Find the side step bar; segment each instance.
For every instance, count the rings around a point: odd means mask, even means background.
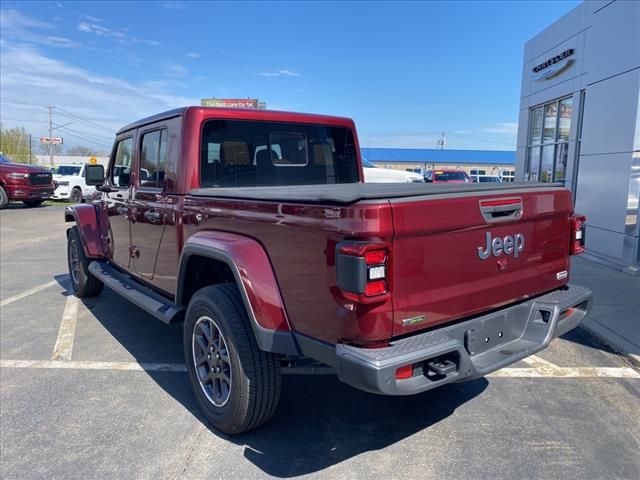
[[[168,324],[176,322],[183,321],[186,309],[183,305],[177,305],[170,300],[154,292],[113,267],[108,263],[104,261],[92,261],[88,267],[90,272],[107,286],[136,305],[155,317]]]

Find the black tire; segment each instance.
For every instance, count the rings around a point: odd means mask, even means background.
[[[258,349],[245,307],[235,284],[222,284],[202,288],[196,292],[189,303],[184,326],[184,349],[189,378],[198,402],[207,420],[216,428],[228,434],[238,434],[255,428],[269,420],[275,412],[279,400],[281,384],[278,356]],[[206,324],[216,327],[221,335],[217,337],[217,342],[209,340],[205,347],[200,343],[195,347],[199,352],[211,352],[197,368],[194,353],[194,344],[207,341],[204,330],[195,328]],[[210,385],[202,384],[200,378],[206,374],[217,378],[222,392],[224,372],[228,372],[229,383],[225,394],[217,397],[219,405],[214,402],[216,379],[211,379]],[[215,360],[217,351],[222,352],[226,348],[221,360]]]
[[[44,201],[45,200],[30,200],[22,202],[28,207],[37,207],[41,205]]]
[[[70,282],[74,293],[78,298],[88,297],[92,297],[100,294],[104,287],[103,283],[91,274],[88,269],[89,261],[86,257],[83,248],[77,226],[70,228],[68,235],[68,240],[67,253]]]
[[[0,209],[4,208],[8,205],[9,201],[8,197],[4,188],[0,186]]]
[[[82,203],[83,197],[81,189],[77,187],[74,187],[70,195],[69,200],[72,203]]]

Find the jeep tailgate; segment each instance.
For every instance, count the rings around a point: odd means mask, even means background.
[[[415,197],[391,200],[394,228],[391,268],[393,272],[391,285],[394,313],[393,337],[484,312],[558,288],[568,282],[569,217],[573,209],[569,190],[549,187],[504,191]]]

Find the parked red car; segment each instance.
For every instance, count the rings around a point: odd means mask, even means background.
[[[472,181],[468,174],[464,171],[460,170],[433,170],[435,171],[428,170],[425,175],[425,182],[434,183],[469,183]]]
[[[0,208],[4,208],[12,201],[21,201],[28,206],[35,206],[39,205],[50,197],[55,189],[51,171],[39,167],[30,165],[14,163],[4,155],[0,154]]]
[[[105,285],[165,323],[184,322],[183,346],[189,379],[206,419],[226,433],[240,433],[264,423],[273,415],[279,398],[281,365],[306,356],[334,367],[340,381],[369,392],[390,395],[411,395],[447,384],[477,378],[518,361],[546,347],[552,339],[575,327],[588,313],[592,295],[587,288],[569,284],[570,255],[583,251],[584,217],[574,216],[570,191],[555,184],[533,183],[483,184],[365,183],[355,125],[349,118],[267,111],[186,107],[137,121],[118,131],[106,175],[101,165],[87,166],[86,181],[103,193],[101,201],[67,208],[65,220],[76,224],[68,230],[68,260],[72,289],[78,297],[96,296]]]

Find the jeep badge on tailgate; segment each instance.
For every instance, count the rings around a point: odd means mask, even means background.
[[[524,234],[518,233],[512,236],[508,235],[503,238],[497,237],[492,239],[490,232],[486,232],[486,245],[484,248],[481,246],[477,248],[478,257],[482,260],[486,260],[491,255],[497,257],[504,253],[506,255],[513,255],[516,259],[520,252],[524,251],[525,241]]]

